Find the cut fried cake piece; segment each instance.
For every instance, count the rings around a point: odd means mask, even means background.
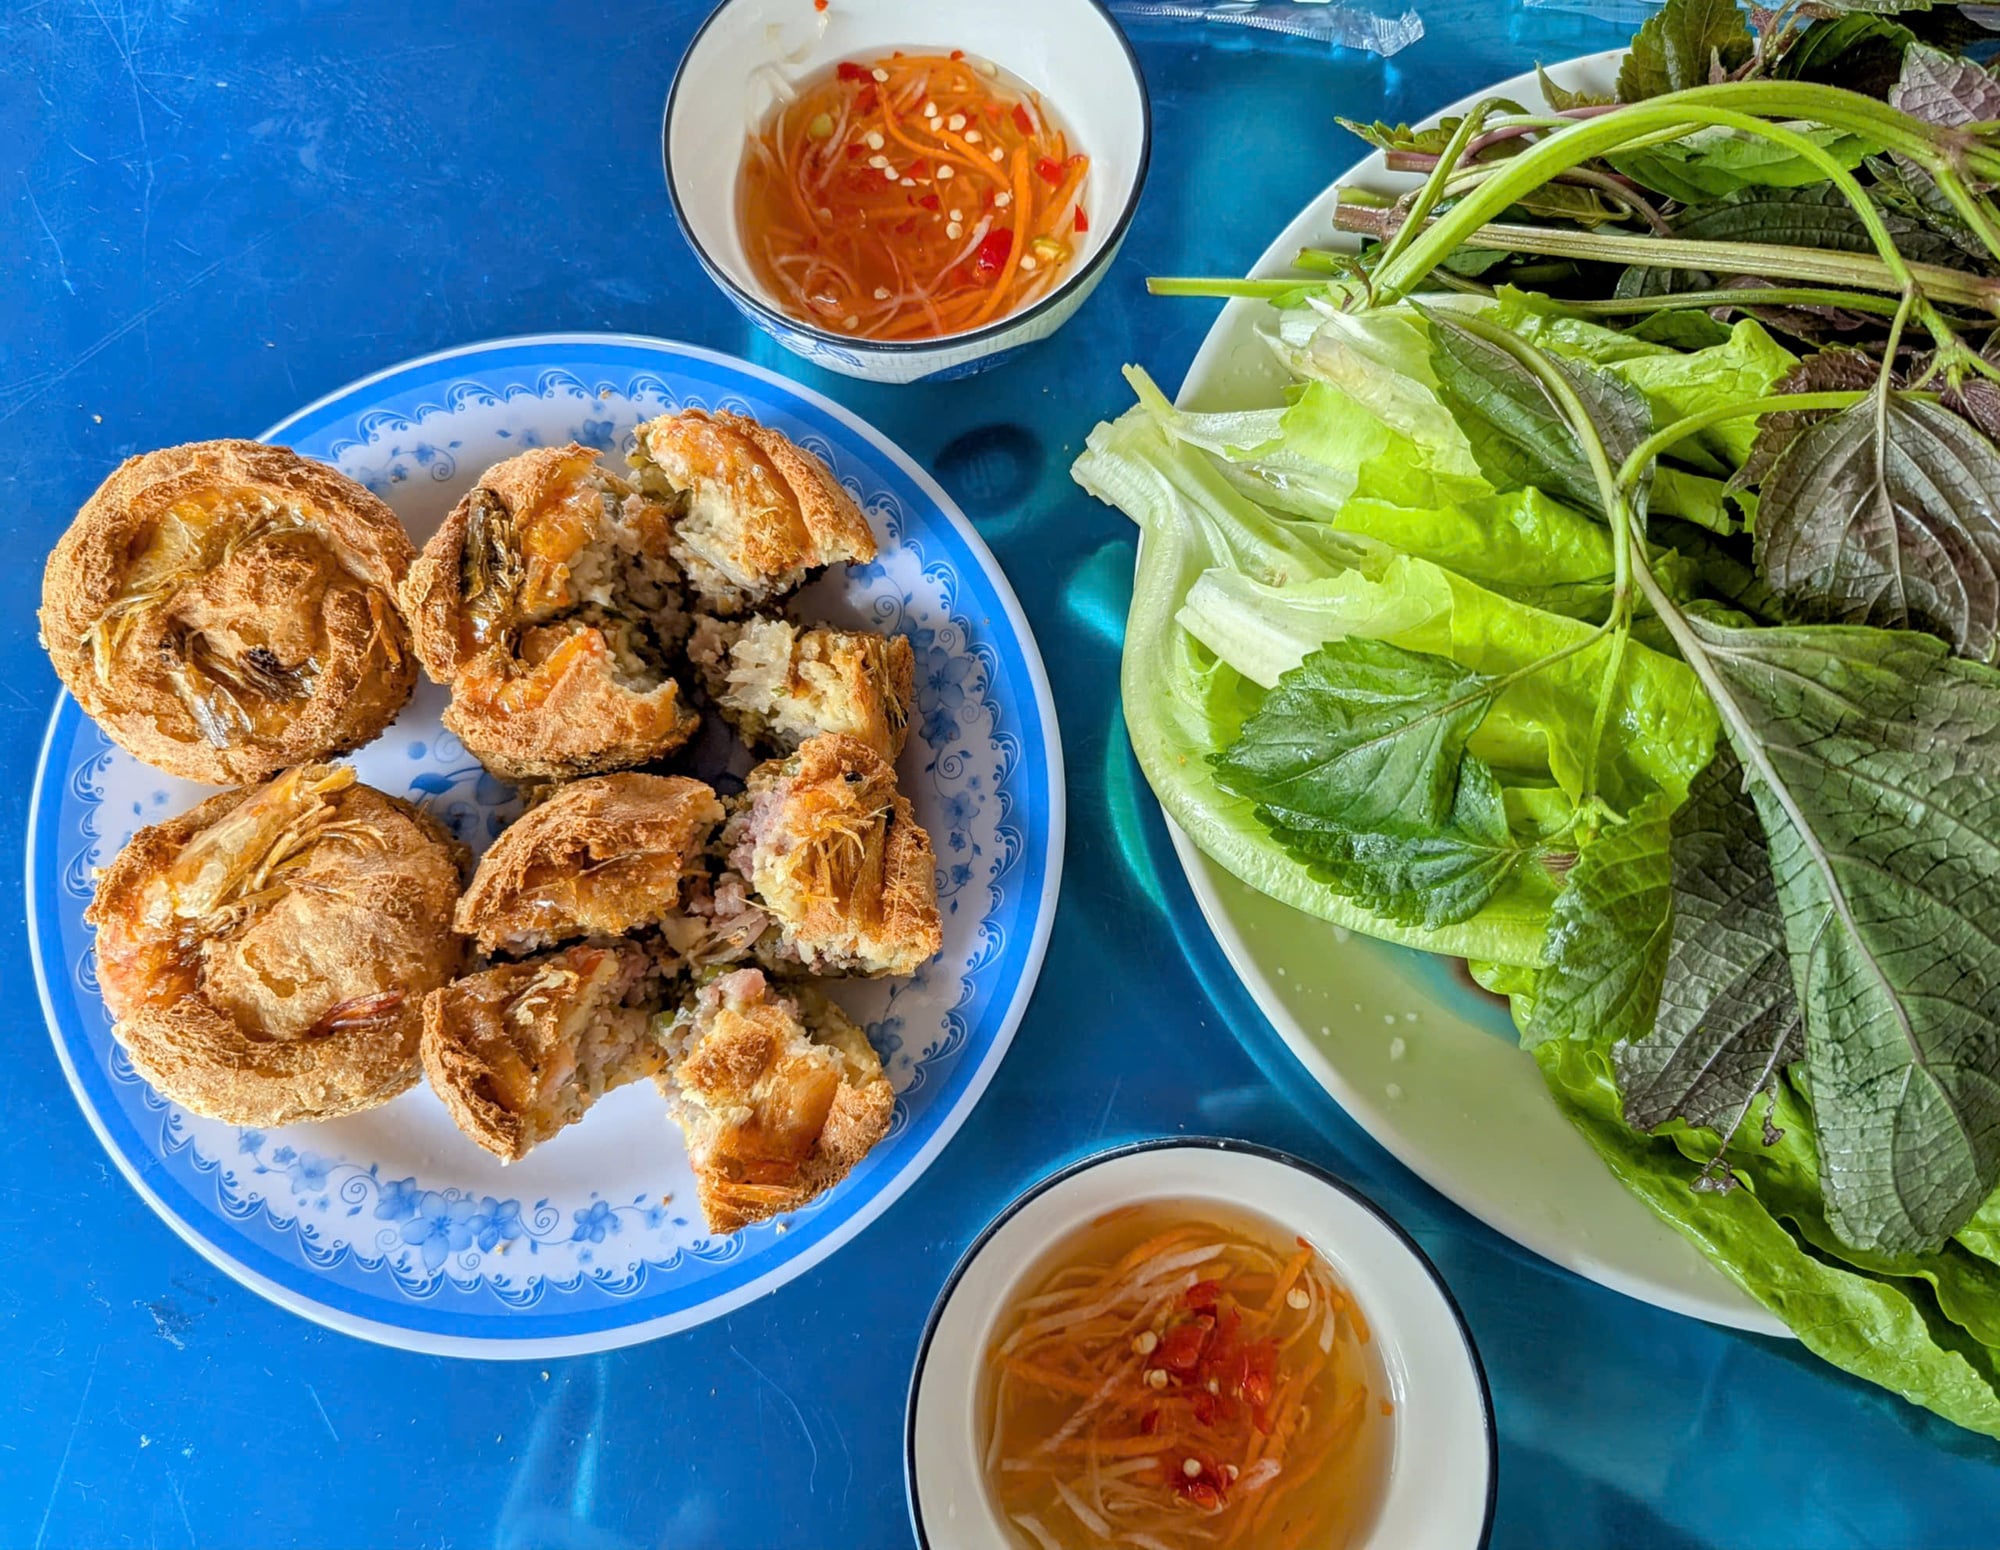
[[[836,731],[860,739],[893,763],[905,742],[913,689],[914,655],[906,637],[797,624],[781,618],[753,616],[740,621],[700,618],[689,646],[689,656],[721,713],[747,740],[789,752],[814,735]]]
[[[776,942],[761,944],[777,962],[817,974],[875,976],[910,975],[939,952],[942,942],[932,844],[897,785],[894,768],[866,743],[837,733],[810,738],[790,758],[753,769],[722,839],[732,870],[748,882],[751,901],[775,922]],[[728,877],[715,889],[718,904],[725,898]]]
[[[767,1217],[796,1210],[840,1182],[888,1131],[894,1098],[878,1056],[863,1031],[841,1009],[809,986],[778,989],[756,968],[721,975],[701,990],[667,1030],[666,1041],[677,1053],[658,1081],[685,1136],[709,1230],[726,1235]]]
[[[647,947],[620,941],[605,946],[578,945],[531,960],[499,964],[431,992],[425,1002],[420,1054],[428,1080],[462,1131],[504,1162],[514,1161],[580,1117],[606,1092],[660,1070],[665,1056],[649,1025],[664,996],[664,976]]]
[[[784,597],[828,565],[873,561],[878,547],[866,516],[824,463],[780,433],[742,415],[690,409],[641,424],[630,459],[643,492],[673,510],[670,550],[703,608],[730,615]]]
[[[522,954],[580,937],[619,937],[658,923],[680,903],[683,883],[725,813],[712,788],[691,778],[622,773],[582,780],[563,786],[508,827],[487,851],[456,910],[456,927],[486,953]]]

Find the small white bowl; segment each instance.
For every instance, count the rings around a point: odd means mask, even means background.
[[[947,1282],[920,1343],[908,1404],[906,1465],[911,1514],[920,1550],[1013,1550],[1014,1545],[986,1490],[979,1451],[979,1373],[992,1332],[1019,1278],[1058,1240],[1113,1209],[1141,1201],[1203,1201],[1255,1211],[1310,1239],[1345,1284],[1369,1321],[1394,1401],[1389,1479],[1373,1529],[1346,1550],[1475,1550],[1490,1532],[1497,1480],[1495,1435],[1485,1374],[1462,1316],[1430,1261],[1402,1229],[1334,1177],[1283,1153],[1230,1140],[1174,1138],[1119,1148],[1078,1162],[1040,1183],[1009,1206],[972,1245]]]
[[[1049,336],[1064,323],[1101,279],[1123,240],[1138,202],[1151,147],[1150,107],[1138,63],[1123,35],[1098,0],[998,0],[976,5],[944,5],[935,0],[834,0],[820,13],[806,0],[722,0],[699,30],[679,66],[666,104],[663,138],[667,183],[675,214],[699,262],[746,317],[796,354],[828,369],[880,383],[943,380],[984,370],[1015,349]],[[736,212],[737,186],[746,138],[774,99],[777,78],[795,82],[844,59],[863,60],[914,47],[956,49],[989,60],[1039,91],[1092,162],[1081,196],[1089,226],[1062,282],[1032,306],[976,329],[928,341],[871,341],[823,330],[789,316],[752,271],[741,241]]]

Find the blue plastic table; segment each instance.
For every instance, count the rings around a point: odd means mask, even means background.
[[[1228,1133],[1298,1151],[1358,1183],[1423,1241],[1462,1301],[1492,1377],[1502,1441],[1496,1546],[1960,1546],[2000,1541],[2000,1451],[1828,1370],[1790,1344],[1719,1332],[1586,1284],[1510,1245],[1416,1182],[1301,1076],[1208,939],[1124,739],[1115,680],[1133,532],[1069,483],[1066,467],[1092,422],[1129,401],[1116,370],[1127,359],[1178,382],[1214,308],[1145,297],[1147,272],[1234,272],[1357,151],[1332,116],[1410,118],[1524,66],[1622,42],[1610,27],[1476,0],[1424,0],[1430,36],[1387,64],[1363,55],[1213,47],[1172,27],[1138,37],[1158,121],[1151,187],[1117,268],[1066,332],[988,375],[940,388],[871,388],[811,371],[748,331],[696,269],[671,218],[657,162],[659,105],[701,6],[301,0],[262,8],[210,0],[18,0],[0,19],[0,521],[10,563],[0,570],[0,854],[12,948],[0,966],[9,1023],[0,1091],[0,1546],[477,1545],[506,1550],[907,1545],[901,1445],[904,1385],[924,1315],[961,1248],[1013,1194],[1061,1162],[1113,1141],[1175,1131]],[[503,333],[592,328],[680,336],[797,374],[874,421],[943,479],[1003,559],[1041,640],[1063,723],[1071,815],[1064,895],[1041,985],[1002,1072],[964,1130],[902,1202],[830,1262],[735,1316],[643,1348],[542,1366],[418,1358],[322,1332],[221,1278],[154,1219],[101,1156],[60,1075],[29,982],[18,881],[28,782],[56,685],[33,637],[42,556],[90,488],[123,456],[185,439],[250,434],[349,378],[432,349]]]

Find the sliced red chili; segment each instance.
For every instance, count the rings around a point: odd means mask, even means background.
[[[1011,229],[1001,229],[990,232],[977,248],[974,259],[975,267],[982,276],[991,276],[1003,269],[1011,252],[1013,234]]]
[[[1042,178],[1053,186],[1059,186],[1064,177],[1063,166],[1052,158],[1042,157],[1037,160],[1036,171]]]
[[[879,96],[876,84],[871,79],[857,96],[855,103],[855,111],[864,115],[874,112],[878,105]]]
[[[934,212],[940,210],[940,199],[934,192],[921,195],[917,202],[924,208]]]
[[[1140,1430],[1143,1435],[1151,1436],[1158,1432],[1161,1421],[1161,1412],[1156,1408],[1147,1412],[1142,1418],[1140,1425]]]
[[[1075,231],[1079,234],[1087,233],[1090,228],[1086,212],[1079,202],[1074,211],[1073,226]]]
[[[1204,1510],[1214,1510],[1223,1504],[1222,1491],[1208,1479],[1188,1479],[1184,1476],[1180,1490],[1183,1497],[1193,1505]]]
[[[1242,1399],[1260,1413],[1270,1404],[1275,1390],[1275,1377],[1277,1362],[1277,1351],[1274,1341],[1257,1341],[1244,1349],[1245,1369],[1237,1391]]]
[[[870,71],[858,63],[851,61],[841,61],[837,66],[836,73],[839,80],[846,82],[855,82],[871,79]]]
[[[1011,117],[1016,127],[1022,135],[1032,137],[1036,132],[1035,123],[1022,103],[1016,102],[1011,108]]]
[[[1213,1279],[1195,1282],[1183,1294],[1183,1302],[1188,1308],[1196,1310],[1209,1310],[1214,1308],[1221,1290],[1221,1281]]]
[[[920,180],[930,176],[930,165],[926,159],[919,157],[910,163],[905,170],[905,175]]]
[[[857,141],[847,145],[845,153],[847,160],[853,160],[859,158],[863,153],[864,148],[863,144]]]
[[[1158,1348],[1158,1365],[1172,1372],[1184,1374],[1191,1372],[1197,1367],[1215,1326],[1214,1318],[1204,1313],[1169,1329]]]

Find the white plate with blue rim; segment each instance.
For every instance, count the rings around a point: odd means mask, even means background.
[[[1057,723],[1039,650],[993,556],[941,488],[886,438],[826,398],[748,363],[682,344],[627,336],[548,335],[477,344],[392,367],[300,410],[264,435],[337,467],[383,496],[421,544],[484,467],[530,446],[578,441],[618,453],[642,418],[686,407],[735,410],[779,428],[826,461],[868,514],[882,546],[876,562],[822,578],[800,601],[806,615],[909,636],[917,663],[916,703],[900,781],[937,848],[944,951],[912,980],[839,985],[835,994],[870,1032],[898,1095],[889,1135],[841,1186],[796,1215],[721,1238],[705,1232],[681,1141],[650,1083],[627,1086],[522,1162],[505,1167],[461,1135],[424,1085],[373,1111],[331,1121],[258,1131],[203,1119],[160,1097],[132,1068],[115,1042],[94,980],[93,933],[83,920],[93,877],[138,829],[194,805],[209,789],[170,779],[114,747],[66,694],[53,714],[34,785],[26,863],[30,947],[48,1025],[76,1098],[111,1157],[149,1205],[200,1254],[249,1288],[327,1327],[425,1353],[537,1359],[613,1348],[696,1325],[777,1288],[850,1241],[928,1167],[979,1099],[1010,1042],[1038,975],[1054,912],[1063,849],[1064,789]],[[480,850],[517,810],[511,789],[487,774],[440,723],[444,693],[424,683],[395,725],[352,759],[364,781],[419,802]]]

